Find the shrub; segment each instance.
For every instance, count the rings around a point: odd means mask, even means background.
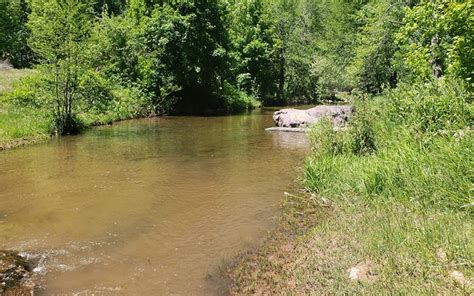
[[[61,117],[55,116],[52,118],[51,123],[50,134],[57,134],[61,135],[68,134],[77,134],[86,127],[83,122],[76,114],[72,113]]]
[[[12,104],[19,107],[34,107],[38,108],[47,106],[51,103],[52,97],[50,89],[50,85],[47,77],[39,73],[22,78],[19,82],[14,85],[14,89],[2,98],[7,103]]]
[[[321,155],[327,154],[330,155],[338,155],[343,153],[347,147],[347,139],[348,133],[344,131],[335,131],[333,128],[333,124],[329,119],[323,118],[318,124],[313,127],[310,134],[310,138],[312,150],[314,154]]]
[[[254,108],[258,105],[257,100],[252,96],[238,89],[234,86],[227,82],[225,82],[222,92],[222,97],[223,103],[227,113],[237,113],[246,111],[250,110]]]
[[[151,115],[155,114],[154,108],[151,102],[151,98],[138,88],[134,87],[125,87],[115,84],[113,88],[108,89],[108,95],[106,103],[99,105],[103,108],[87,108],[87,104],[80,113],[81,120],[87,125],[94,125],[107,124],[116,121]]]
[[[101,113],[106,111],[112,99],[112,84],[97,71],[93,70],[88,70],[81,76],[79,84],[80,101],[84,108],[90,112],[97,113]]]
[[[350,143],[351,149],[354,154],[363,155],[370,154],[377,150],[375,137],[374,126],[375,116],[372,110],[365,104],[358,106],[356,115],[350,120]]]
[[[408,126],[418,132],[434,134],[451,133],[473,123],[472,96],[461,81],[447,78],[434,81],[424,82],[420,82],[410,85],[406,84],[402,84],[397,88],[388,92],[392,119],[398,123]]]

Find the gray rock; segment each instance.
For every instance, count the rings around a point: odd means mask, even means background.
[[[309,127],[325,117],[331,119],[335,127],[343,127],[354,111],[353,106],[347,105],[334,106],[328,105],[320,105],[306,110],[288,109],[283,109],[274,113],[273,118],[276,126],[286,128],[305,128]]]
[[[34,291],[34,285],[31,279],[32,269],[31,263],[17,253],[12,251],[8,251],[0,250],[0,295],[33,295]]]
[[[271,127],[264,130],[269,131],[274,132],[272,131],[281,132],[297,132],[304,133],[308,131],[308,129],[306,128],[296,128],[278,127]]]

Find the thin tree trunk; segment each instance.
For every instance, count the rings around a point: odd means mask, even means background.
[[[430,52],[431,58],[430,62],[432,69],[432,73],[435,78],[440,78],[443,74],[441,62],[441,59],[439,51],[439,47],[440,39],[437,33],[431,40],[430,48]]]
[[[278,92],[277,97],[280,101],[283,100],[284,95],[285,75],[285,51],[283,46],[280,50],[280,58],[279,73]]]

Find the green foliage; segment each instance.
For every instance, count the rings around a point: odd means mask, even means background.
[[[185,75],[189,72],[199,69],[187,64],[187,60],[185,48],[185,39],[189,25],[188,19],[180,14],[178,10],[170,6],[166,5],[155,9],[150,17],[144,20],[142,36],[145,55],[140,60],[140,72],[142,78],[141,82],[144,89],[152,94],[157,98],[165,98],[184,87],[180,80],[185,78],[178,79],[177,75]]]
[[[414,205],[425,207],[450,208],[458,210],[471,202],[470,193],[472,152],[473,139],[468,130],[448,136],[444,135],[431,135],[429,147],[425,145],[425,139],[413,134],[408,127],[393,120],[388,114],[386,103],[375,104],[371,103],[368,107],[371,113],[382,117],[372,117],[369,121],[373,122],[370,133],[360,131],[358,120],[352,120],[347,130],[336,132],[321,132],[321,128],[315,128],[312,138],[317,140],[317,145],[313,146],[314,155],[306,163],[306,185],[316,192],[328,197],[336,199],[352,196],[381,200],[394,200],[400,202],[409,202]],[[358,145],[354,146],[354,139],[361,139],[360,143],[372,143],[373,140],[367,141],[362,135],[370,135],[376,139],[377,147],[370,155],[360,155]],[[331,133],[343,133],[335,138]],[[470,208],[463,208],[469,212]]]
[[[393,63],[394,56],[398,48],[393,37],[401,25],[404,14],[404,8],[410,6],[412,1],[401,1],[385,0],[383,1],[371,1],[362,7],[357,13],[358,30],[356,36],[356,42],[355,55],[348,69],[349,73],[354,76],[354,82],[356,86],[370,93],[377,93],[381,92],[384,86],[395,86],[397,82],[397,75]]]
[[[347,127],[341,128],[334,128],[331,120],[323,119],[316,125],[312,128],[310,135],[312,150],[314,154],[319,156],[330,155],[334,156],[346,154],[361,155],[368,155],[376,152],[377,148],[375,130],[375,119],[376,115],[372,109],[368,107],[368,103],[359,103],[356,109],[356,114],[351,118]]]
[[[277,6],[277,10],[282,19],[277,19],[277,26],[281,43],[280,54],[279,58],[285,61],[279,63],[286,68],[284,71],[285,75],[283,88],[284,92],[281,96],[285,96],[288,103],[292,103],[316,101],[318,99],[316,90],[318,78],[316,73],[313,70],[312,64],[316,55],[314,47],[319,19],[319,7],[312,1],[282,1],[281,6]]]
[[[114,17],[103,14],[102,16],[92,29],[91,36],[88,41],[87,47],[89,60],[92,67],[98,70],[109,79],[127,84],[136,83],[140,77],[138,65],[139,51],[139,41],[137,37],[140,27],[130,22],[126,15],[122,15]]]
[[[0,1],[0,59],[7,59],[16,67],[29,67],[34,59],[34,55],[28,46],[26,41],[30,33],[26,25],[29,9],[25,0],[21,0],[17,1]]]
[[[207,93],[212,93],[220,87],[228,75],[227,51],[229,47],[227,32],[224,27],[223,12],[222,5],[216,0],[204,2],[198,1],[192,4],[186,1],[179,4],[177,8],[180,14],[186,20],[187,26],[185,33],[187,37],[183,39],[182,47],[176,52],[168,52],[174,56],[183,58],[177,65],[169,64],[168,67],[173,67],[176,80],[184,89],[204,89]],[[187,60],[187,64],[182,62]]]
[[[473,124],[472,93],[467,90],[464,83],[458,79],[443,79],[436,81],[420,82],[412,84],[402,84],[397,88],[387,93],[390,101],[390,112],[389,116],[395,121],[417,132],[433,134],[446,134],[451,135],[460,129]]]
[[[231,54],[234,77],[249,77],[242,86],[248,93],[257,90],[257,96],[266,103],[273,104],[283,104],[313,101],[317,99],[316,88],[317,77],[312,70],[312,65],[315,53],[313,45],[318,14],[314,1],[298,0],[284,0],[274,1],[252,0],[232,1],[228,9],[232,11],[228,27],[232,48]]]
[[[397,42],[400,48],[398,63],[401,72],[410,80],[430,79],[436,70],[440,74],[449,74],[464,79],[472,89],[474,74],[474,39],[474,24],[473,5],[472,1],[457,1],[437,0],[435,1],[424,1],[419,5],[405,9],[404,25],[396,35]]]
[[[102,113],[106,111],[109,107],[112,96],[111,92],[113,86],[111,82],[104,77],[98,72],[93,70],[89,70],[80,76],[79,86],[80,102],[83,108],[87,110],[92,113]]]
[[[259,105],[257,101],[253,96],[249,95],[245,92],[238,89],[230,83],[225,82],[222,92],[225,100],[224,107],[227,113],[240,113],[246,111],[252,110]]]
[[[108,97],[104,97],[106,106],[102,105],[101,109],[96,108],[97,102],[89,102],[81,106],[80,111],[78,115],[80,119],[85,125],[90,126],[108,124],[117,121],[135,118],[148,116],[154,112],[151,99],[138,88],[134,87],[122,87],[114,85],[111,89],[107,88]]]
[[[94,4],[94,11],[98,14],[102,14],[100,13],[105,12],[111,15],[118,15],[122,13],[123,13],[126,8],[126,0],[96,0]]]
[[[19,82],[15,83],[13,90],[2,97],[0,97],[0,102],[20,107],[41,108],[49,107],[51,104],[51,99],[50,95],[45,86],[49,83],[43,76],[36,74],[32,74],[34,75],[27,76],[21,79]]]
[[[348,138],[348,133],[335,130],[333,127],[333,123],[329,120],[324,118],[316,125],[312,129],[310,135],[311,144],[312,150],[315,155],[339,155],[345,152],[348,147],[347,143],[349,143]]]
[[[232,1],[228,8],[228,12],[231,16],[228,25],[229,35],[232,45],[232,50],[230,53],[233,68],[232,70],[236,76],[239,87],[249,92],[254,92],[257,87],[258,96],[264,99],[274,97],[277,90],[276,88],[277,70],[275,61],[276,59],[276,34],[271,13],[266,3],[262,0],[248,0],[246,1]]]
[[[42,63],[42,71],[52,86],[55,105],[54,109],[54,126],[59,134],[72,133],[78,133],[80,125],[75,114],[75,105],[77,104],[79,87],[79,79],[86,69],[87,61],[85,54],[85,42],[89,35],[92,18],[92,2],[75,0],[68,0],[62,1],[50,0],[48,1],[31,1],[31,10],[28,26],[31,31],[29,42],[30,47],[35,51]]]
[[[366,102],[358,105],[356,110],[357,114],[351,119],[350,124],[350,129],[349,134],[350,140],[350,144],[352,152],[357,155],[367,155],[375,152],[377,149],[375,133],[375,115],[373,111],[368,107]]]
[[[317,30],[315,43],[316,53],[312,66],[312,71],[317,78],[317,88],[318,96],[324,99],[334,99],[337,91],[350,90],[354,87],[353,80],[349,75],[348,68],[354,57],[354,49],[356,46],[356,40],[355,36],[357,29],[356,14],[362,5],[359,2],[343,0],[345,1],[322,1],[318,2],[319,22],[315,25]]]

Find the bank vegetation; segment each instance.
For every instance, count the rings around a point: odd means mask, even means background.
[[[305,163],[301,191],[288,194],[282,208],[282,216],[279,228],[262,248],[249,252],[227,270],[233,294],[286,294],[290,295],[319,294],[438,294],[471,295],[474,291],[472,224],[473,210],[472,188],[474,163],[472,127],[473,120],[472,87],[474,65],[472,60],[473,4],[467,1],[394,1],[370,1],[359,9],[351,11],[354,15],[363,16],[364,22],[354,28],[356,35],[352,57],[341,71],[359,78],[359,93],[353,92],[352,100],[357,111],[344,130],[334,131],[330,122],[321,122],[310,131],[312,151]],[[386,84],[377,84],[381,78]]]

